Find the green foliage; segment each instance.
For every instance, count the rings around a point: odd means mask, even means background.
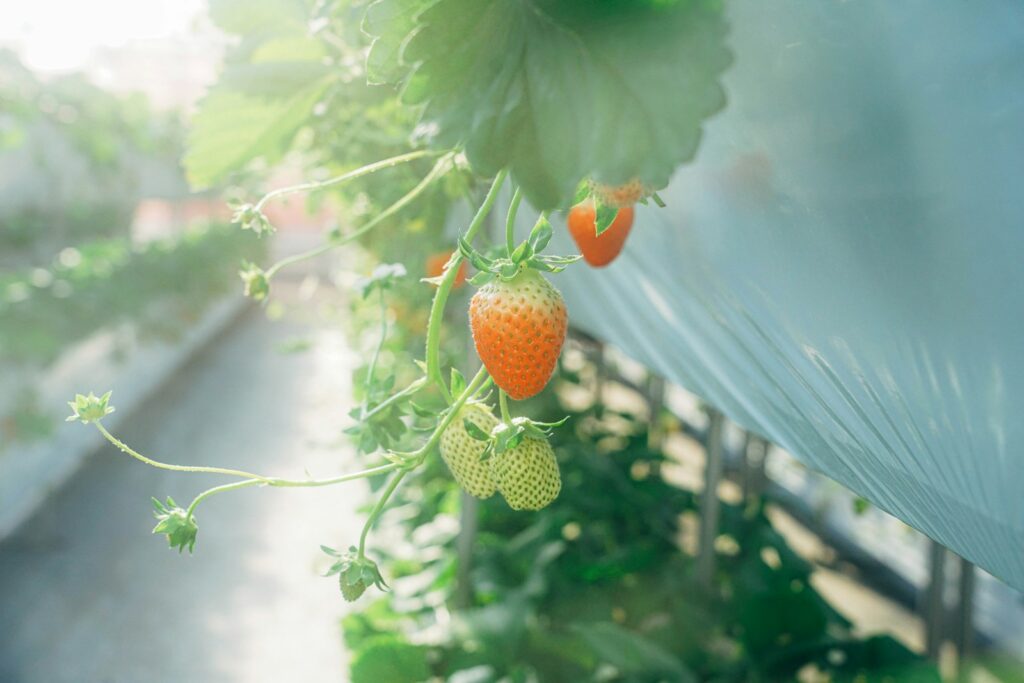
[[[430,463],[407,490],[408,506],[399,517],[403,535],[416,543],[388,549],[387,565],[396,577],[393,596],[378,601],[364,614],[345,619],[346,639],[363,662],[374,655],[365,649],[376,633],[396,633],[417,643],[427,638],[431,674],[447,681],[602,681],[791,680],[805,667],[814,666],[836,680],[939,681],[935,669],[898,642],[885,636],[860,639],[852,635],[849,623],[827,603],[809,582],[813,567],[794,552],[767,519],[763,503],[723,506],[720,533],[727,540],[717,558],[718,571],[710,591],[694,581],[692,559],[678,549],[681,516],[697,514],[698,495],[668,483],[660,473],[669,464],[662,454],[647,447],[647,429],[642,417],[593,408],[571,412],[567,424],[551,435],[563,474],[564,490],[549,508],[533,514],[515,513],[497,498],[479,503],[479,533],[472,547],[468,604],[459,604],[453,561],[457,532],[440,532],[452,499],[452,485],[442,466]],[[567,409],[550,390],[527,404],[530,414],[541,419],[564,415]]]
[[[0,166],[32,164],[29,187],[39,189],[24,196],[9,196],[0,219],[0,265],[46,262],[58,249],[127,232],[139,191],[139,177],[143,162],[151,168],[163,166],[172,182],[161,189],[168,193],[183,191],[184,181],[174,184],[183,135],[178,114],[154,112],[140,95],[121,96],[105,92],[77,73],[41,81],[23,66],[12,52],[0,50]],[[25,187],[26,178],[19,176],[18,187]]]
[[[425,649],[402,641],[392,636],[380,636],[366,643],[355,657],[351,666],[351,683],[420,683],[429,678],[430,672]]]
[[[189,232],[179,238],[156,242],[135,249],[126,239],[90,243],[73,252],[74,257],[56,261],[48,270],[39,269],[0,278],[0,350],[0,362],[43,365],[55,359],[63,349],[97,331],[128,322],[136,323],[143,336],[173,337],[199,315],[214,297],[235,287],[235,266],[242,258],[256,258],[263,246],[253,237],[221,226]]]
[[[725,105],[725,96],[717,79],[732,60],[725,46],[726,27],[718,4],[692,0],[671,3],[597,2],[590,0],[549,0],[545,2],[454,0],[377,0],[368,10],[364,28],[376,38],[367,61],[371,79],[400,85],[402,102],[422,109],[421,129],[440,148],[464,147],[476,173],[487,176],[508,167],[535,207],[549,209],[566,206],[581,179],[589,176],[615,185],[636,178],[655,187],[664,187],[673,171],[696,154],[702,121]]]
[[[151,498],[157,523],[151,533],[165,535],[171,548],[176,548],[181,552],[187,548],[192,554],[196,542],[198,527],[195,518],[189,515],[187,511],[179,507],[172,498],[168,497],[165,504],[155,498]]]

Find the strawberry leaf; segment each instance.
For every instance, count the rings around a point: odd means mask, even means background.
[[[570,0],[377,0],[369,9],[364,27],[374,40],[366,62],[371,78],[400,86],[403,103],[421,110],[421,127],[428,142],[439,148],[462,147],[477,174],[488,176],[507,166],[533,206],[543,211],[568,206],[584,176],[615,185],[635,177],[652,186],[664,187],[673,171],[696,154],[703,120],[723,107],[726,99],[718,78],[732,59],[725,45],[726,26],[720,3],[691,0],[662,2]]]

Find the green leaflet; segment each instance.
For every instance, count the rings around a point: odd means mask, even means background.
[[[367,62],[371,79],[399,84],[403,103],[422,108],[422,128],[437,146],[463,146],[476,172],[488,176],[507,166],[536,209],[553,209],[568,205],[581,178],[588,176],[614,185],[637,177],[656,188],[665,185],[673,171],[696,154],[703,120],[726,104],[719,78],[732,59],[725,45],[726,26],[718,4],[701,0],[638,2],[578,0],[378,0],[369,8],[363,28],[375,38]]]
[[[184,164],[189,182],[195,189],[215,186],[259,157],[272,164],[288,149],[297,131],[310,121],[315,106],[320,103],[328,89],[341,76],[338,67],[326,64],[327,52],[322,42],[309,34],[307,8],[302,0],[261,0],[257,3],[238,0],[213,0],[211,10],[214,20],[226,30],[243,34],[242,40],[229,51],[226,66],[218,82],[201,102],[190,131]]]

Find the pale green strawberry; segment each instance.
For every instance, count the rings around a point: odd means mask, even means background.
[[[464,421],[468,420],[488,435],[499,422],[485,405],[471,402],[463,407],[459,414],[443,432],[440,441],[440,452],[454,478],[465,491],[478,498],[485,499],[491,497],[496,489],[496,484],[489,468],[482,458],[487,442],[477,440],[466,431]]]
[[[488,461],[499,490],[511,508],[518,510],[540,510],[556,499],[561,489],[561,481],[559,469],[553,450],[547,440],[528,437],[524,437],[519,445],[502,453],[493,455]]]

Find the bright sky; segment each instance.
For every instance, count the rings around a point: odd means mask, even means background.
[[[126,44],[152,40],[159,41],[188,36],[196,19],[205,13],[206,0],[2,0],[0,4],[0,46],[14,48],[31,69],[42,72],[58,72],[84,68],[97,49],[122,47]]]

